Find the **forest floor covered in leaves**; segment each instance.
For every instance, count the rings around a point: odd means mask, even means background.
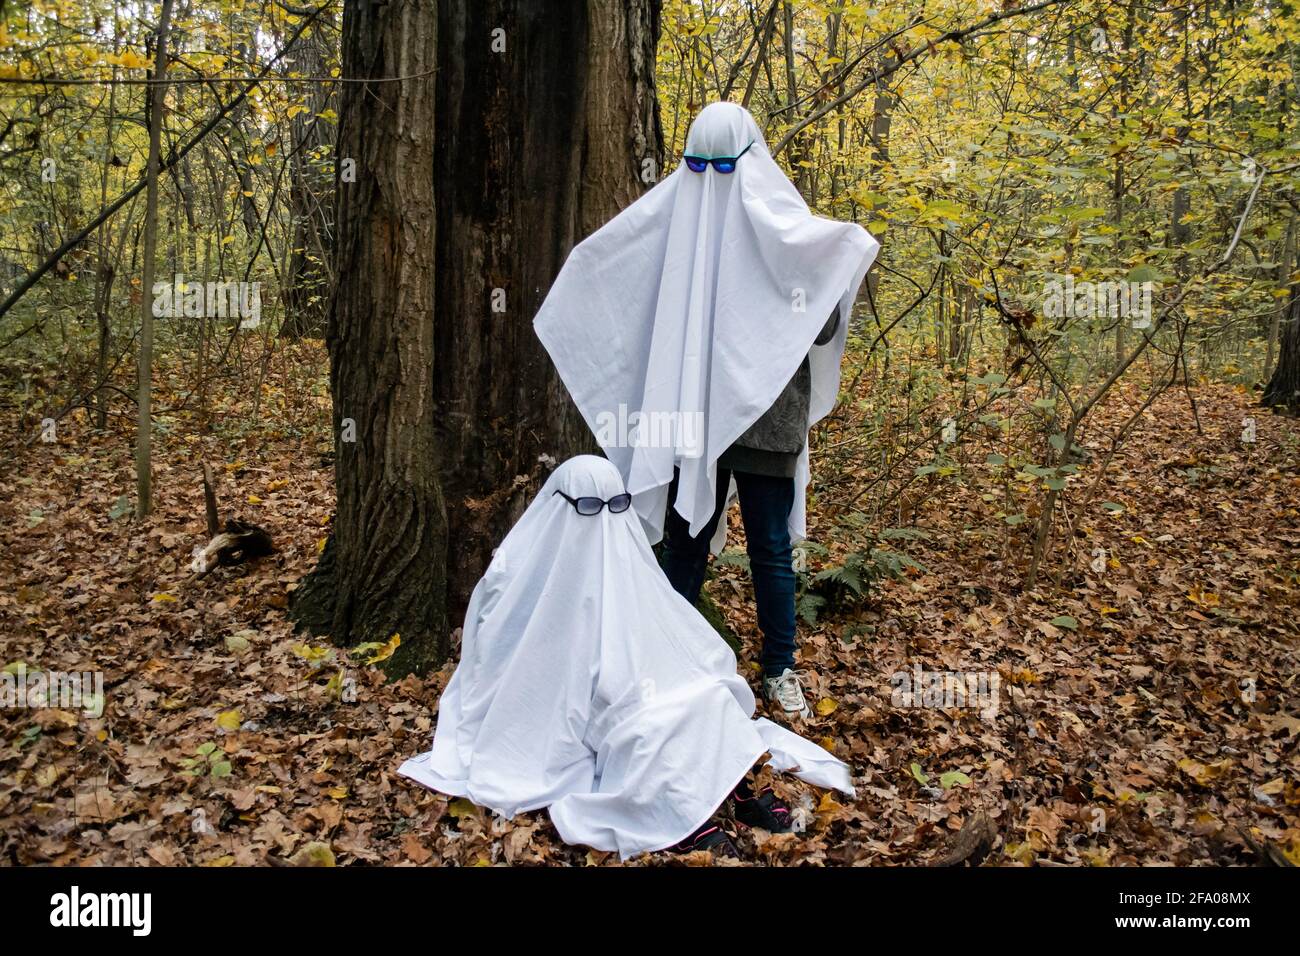
[[[899,546],[920,565],[875,586],[865,603],[827,611],[801,631],[802,661],[817,715],[799,729],[853,764],[858,798],[849,803],[782,777],[774,784],[809,821],[803,834],[747,834],[741,848],[759,864],[922,864],[965,856],[991,864],[1255,864],[1265,852],[1300,864],[1300,688],[1296,683],[1300,635],[1300,425],[1253,407],[1251,393],[1223,384],[1194,389],[1201,429],[1182,390],[1159,396],[1119,452],[1090,501],[1065,500],[1083,511],[1071,549],[1057,542],[1038,588],[1022,589],[1033,520],[1013,529],[994,517],[982,474],[935,477],[909,507],[908,525],[926,533]],[[80,416],[60,422],[57,443],[9,441],[0,478],[0,663],[9,670],[104,671],[103,716],[56,708],[0,711],[0,861],[6,864],[262,864],[277,861],[353,864],[617,864],[617,856],[562,845],[543,813],[502,821],[483,809],[421,790],[395,774],[402,759],[428,748],[438,696],[451,671],[386,684],[377,667],[292,632],[285,610],[291,588],[312,566],[329,524],[333,490],[327,431],[267,424],[285,398],[267,386],[261,427],[230,428],[246,412],[233,398],[217,434],[188,438],[183,424],[159,431],[155,451],[156,512],[142,523],[131,516],[134,482],[129,429],[96,434]],[[190,553],[205,542],[200,461],[214,465],[223,517],[240,516],[270,529],[279,550],[270,558],[196,577]],[[893,706],[889,676],[919,663],[927,670],[998,672],[1002,689],[996,713]],[[708,587],[745,644],[741,668],[752,676],[757,647],[748,579],[742,568],[725,565]],[[634,865],[701,864],[709,858],[654,854]],[[1118,425],[1133,405],[1100,408],[1097,426]],[[316,394],[311,420],[328,421],[328,400]],[[1240,442],[1244,416],[1257,420],[1256,441]],[[829,559],[852,546],[828,534]],[[18,423],[17,408],[5,402],[6,432]],[[813,499],[811,534],[825,524]]]

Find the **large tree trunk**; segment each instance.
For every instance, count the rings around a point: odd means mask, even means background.
[[[340,94],[338,164],[355,159],[355,182],[337,182],[337,284],[331,302],[327,333],[336,434],[336,519],[320,564],[295,595],[294,612],[301,622],[345,645],[386,640],[400,632],[402,644],[387,665],[391,674],[420,670],[444,656],[447,636],[444,583],[447,546],[446,517],[437,472],[440,453],[435,438],[433,394],[434,342],[434,69],[437,29],[435,0],[346,3],[343,22],[342,73],[349,77],[412,77],[398,82],[344,84]]]
[[[1263,393],[1262,401],[1263,405],[1283,409],[1293,415],[1300,415],[1300,296],[1295,285],[1291,285],[1282,333],[1281,346],[1277,364],[1272,376]]]
[[[491,554],[545,474],[540,455],[558,461],[595,445],[531,327],[533,318],[571,247],[648,188],[641,174],[659,175],[661,135],[653,85],[659,23],[659,0],[496,0],[450,0],[439,4],[438,181],[437,363],[436,392],[443,449],[443,482],[456,558],[449,566],[450,605],[458,617]]]
[[[344,76],[409,76],[437,69],[434,76],[369,87],[347,84],[341,95],[339,161],[357,156],[357,183],[338,183],[336,286],[328,331],[336,422],[356,420],[356,444],[338,441],[336,523],[319,566],[293,602],[299,620],[345,644],[403,635],[389,673],[419,669],[445,656],[447,620],[457,621],[490,555],[552,463],[593,443],[532,329],[532,319],[571,247],[650,186],[659,173],[661,139],[653,81],[660,0],[395,0],[384,6],[358,0],[344,7]]]

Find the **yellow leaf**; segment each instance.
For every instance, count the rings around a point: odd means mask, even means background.
[[[248,495],[247,498],[248,503],[254,504],[258,504],[262,503],[262,499],[255,495]]]
[[[334,799],[339,800],[345,799],[348,795],[349,792],[347,787],[340,786],[332,788],[327,791],[327,794]]]
[[[240,727],[242,720],[239,709],[237,708],[231,710],[225,711],[219,714],[216,720],[218,727],[227,731],[235,731]]]
[[[1231,759],[1225,759],[1212,764],[1205,764],[1191,758],[1184,758],[1178,761],[1177,766],[1197,783],[1202,786],[1206,786],[1223,776],[1232,765]]]
[[[401,643],[400,634],[396,632],[383,646],[367,659],[367,663],[372,665],[386,660],[392,656]]]
[[[47,788],[51,786],[59,779],[60,771],[55,765],[47,765],[36,772],[35,777],[35,781],[38,787]]]
[[[1293,838],[1287,848],[1282,851],[1284,856],[1295,866],[1300,866],[1300,838]]]
[[[395,633],[386,643],[381,644],[377,642],[365,642],[355,647],[350,651],[354,655],[369,655],[365,662],[371,665],[387,660],[396,650],[401,645],[400,633]]]
[[[823,793],[815,812],[821,814],[832,814],[843,808],[834,798],[831,791],[827,791]]]
[[[331,655],[332,650],[324,647],[313,647],[303,643],[295,645],[291,648],[293,654],[301,658],[312,662],[316,662],[324,659]]]
[[[116,60],[117,64],[128,69],[140,69],[152,66],[152,60],[142,57],[133,50],[127,48]]]
[[[226,635],[224,642],[226,648],[231,654],[240,655],[248,651],[251,646],[251,642],[245,635],[246,631],[233,634]]]
[[[477,808],[472,802],[464,798],[457,798],[450,803],[448,809],[448,813],[458,820],[466,816],[471,816],[475,815]]]
[[[289,858],[290,864],[296,867],[334,867],[337,862],[330,846],[326,842],[314,841],[305,845]]]
[[[152,600],[157,603],[175,603],[179,600],[170,594],[163,592],[154,594]]]
[[[828,697],[824,697],[815,705],[815,710],[818,715],[824,717],[835,711],[838,706],[836,701]]]
[[[1031,864],[1035,857],[1032,847],[1027,843],[1012,843],[1005,846],[1003,852],[1005,857],[1026,866]]]

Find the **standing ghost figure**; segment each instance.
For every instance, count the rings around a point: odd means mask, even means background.
[[[701,111],[689,130],[683,162],[675,172],[572,250],[533,324],[582,415],[624,479],[652,543],[665,536],[664,569],[677,592],[694,602],[702,584],[710,550],[719,551],[726,537],[725,510],[733,491],[740,500],[763,638],[764,691],[786,715],[808,716],[808,705],[793,666],[796,651],[792,543],[804,538],[809,428],[828,413],[836,402],[843,351],[853,302],[880,244],[860,226],[814,216],[772,157],[751,114],[736,103],[713,103]],[[641,428],[611,428],[635,415]]]

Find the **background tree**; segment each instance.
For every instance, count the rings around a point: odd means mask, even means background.
[[[317,80],[328,76],[335,59],[333,45],[335,20],[332,11],[327,11],[302,39],[294,63],[295,73],[314,80],[304,84],[304,102],[289,107],[291,129],[289,162],[291,179],[288,210],[292,220],[292,237],[285,279],[286,317],[279,334],[286,336],[323,335],[326,309],[332,284],[331,261],[334,249],[333,226],[333,149],[334,125],[327,119],[336,109],[335,85]]]
[[[158,191],[161,133],[165,120],[168,35],[173,0],[162,0],[160,17],[155,47],[155,66],[152,76],[153,84],[145,88],[149,106],[146,114],[149,136],[147,159],[146,208],[144,226],[144,260],[142,286],[146,294],[153,286],[157,237]],[[141,300],[141,327],[137,371],[138,388],[137,395],[136,487],[137,491],[136,517],[146,517],[152,509],[151,436],[152,431],[153,311],[152,295],[142,295]]]
[[[1288,411],[1291,415],[1300,415],[1300,296],[1297,289],[1300,281],[1292,280],[1288,284],[1285,314],[1282,324],[1281,346],[1277,364],[1263,394],[1262,404]]]

